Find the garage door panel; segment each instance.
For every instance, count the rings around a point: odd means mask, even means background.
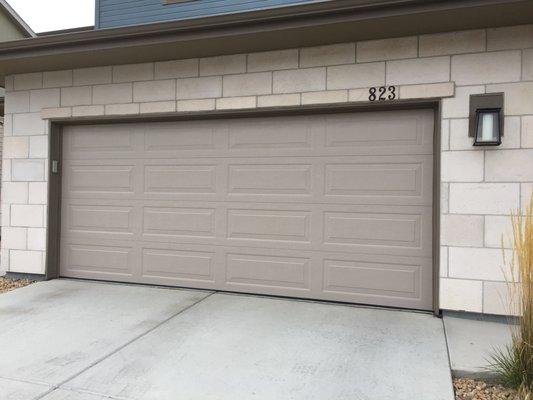
[[[373,112],[367,113],[332,115],[326,117],[325,132],[325,145],[329,148],[364,148],[364,154],[395,154],[394,148],[404,148],[409,149],[409,154],[427,154],[432,152],[433,141],[432,124],[432,110],[422,110],[417,113],[394,112],[388,112],[385,119],[382,113]],[[352,134],[355,130],[357,135]]]
[[[228,131],[228,122],[222,121],[216,124],[209,121],[182,121],[170,123],[152,123],[144,124],[143,134],[144,144],[143,149],[150,158],[152,153],[166,153],[171,152],[185,154],[191,151],[211,151],[217,149],[223,149],[227,147],[226,143]],[[194,132],[193,136],[190,132]]]
[[[68,156],[64,159],[78,159],[81,157],[93,158],[104,157],[118,153],[134,153],[138,145],[138,140],[139,136],[134,132],[140,130],[131,125],[120,124],[122,125],[91,125],[69,126],[64,128],[65,136],[63,142],[63,146]]]
[[[256,286],[292,289],[309,289],[309,279],[310,259],[305,257],[296,257],[276,256],[260,254],[250,254],[230,253],[226,255],[226,284],[234,286],[240,286],[244,288],[248,288]]]
[[[413,308],[418,308],[416,304],[431,302],[431,287],[432,277],[429,273],[432,259],[428,257],[424,258],[381,260],[375,256],[371,261],[356,256],[351,259],[342,256],[324,258],[324,274],[323,287],[324,295],[343,300],[366,303],[374,303],[378,297],[382,305],[393,305],[399,302],[408,304]]]
[[[66,204],[63,208],[62,214],[65,221],[64,225],[65,231],[71,234],[103,235],[110,236],[120,239],[132,239],[135,234],[135,229],[136,213],[137,209],[132,206],[122,206],[83,204],[78,205],[74,204]]]
[[[184,282],[191,281],[215,284],[215,252],[165,249],[161,249],[150,247],[146,247],[142,249],[142,277],[147,278],[169,280]]]
[[[431,110],[421,110],[414,112],[398,111],[295,116],[268,118],[245,118],[230,120],[159,122],[161,123],[83,125],[65,127],[64,131],[69,137],[63,142],[68,152],[65,159],[136,158],[140,156],[156,158],[209,157],[219,157],[222,149],[228,157],[283,156],[313,156],[372,155],[433,154],[433,114]]]
[[[144,207],[143,212],[143,225],[142,234],[145,239],[151,236],[178,237],[187,237],[216,238],[215,218],[216,208],[202,208],[196,207],[192,208],[172,207]]]
[[[61,260],[62,264],[66,268],[65,271],[80,277],[105,276],[109,279],[121,279],[124,277],[133,275],[136,263],[135,258],[134,249],[128,246],[95,244],[85,243],[67,243],[62,244]]]
[[[432,158],[433,113],[427,110],[390,112],[188,121],[68,127],[64,130],[61,237],[61,274],[66,276],[225,290],[430,309],[432,304]]]
[[[79,240],[101,237],[104,241],[115,240],[140,240],[153,242],[200,243],[223,246],[244,246],[248,247],[332,251],[364,253],[426,256],[431,254],[432,207],[369,205],[338,205],[275,203],[244,203],[141,201],[110,201],[101,199],[88,202],[83,199],[71,199],[68,204],[63,204],[63,235]]]
[[[305,211],[277,210],[265,209],[227,209],[227,216],[228,226],[227,239],[240,239],[297,242],[311,243],[310,231],[311,211]]]
[[[212,164],[210,165],[144,165],[144,193],[151,194],[157,193],[170,195],[191,194],[217,194],[217,189],[216,185],[217,179],[217,166]]]
[[[432,156],[367,156],[362,157],[328,157],[274,158],[239,158],[237,163],[227,158],[207,159],[153,160],[138,160],[128,165],[121,160],[96,160],[92,163],[82,160],[72,160],[65,162],[64,196],[70,198],[103,198],[144,199],[199,200],[268,202],[291,202],[355,204],[379,204],[432,205]]]

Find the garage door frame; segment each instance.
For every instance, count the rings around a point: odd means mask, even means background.
[[[433,311],[435,315],[440,315],[439,297],[440,252],[440,174],[441,134],[440,130],[441,110],[441,99],[429,99],[424,101],[396,101],[392,103],[367,103],[360,105],[349,104],[287,107],[243,110],[215,111],[205,112],[156,114],[148,116],[109,116],[54,119],[50,121],[49,139],[50,151],[48,174],[49,184],[48,205],[47,254],[45,270],[45,276],[47,280],[59,278],[61,210],[61,197],[62,133],[64,125],[91,125],[117,123],[152,122],[230,118],[260,117],[314,114],[319,113],[349,113],[381,111],[425,109],[432,109],[434,113],[433,174],[433,242],[432,246],[433,272]]]

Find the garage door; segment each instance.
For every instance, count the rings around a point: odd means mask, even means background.
[[[70,126],[63,129],[62,200],[60,269],[61,276],[224,290],[425,309],[432,309],[432,226],[433,112],[429,110],[396,111],[117,124]]]

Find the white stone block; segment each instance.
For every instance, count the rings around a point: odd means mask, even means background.
[[[300,49],[300,67],[311,67],[332,65],[347,64],[355,63],[355,43],[344,43],[340,44],[310,47]]]
[[[102,105],[94,105],[92,106],[77,106],[72,108],[72,116],[75,117],[85,117],[100,116],[104,115],[105,111],[104,106]]]
[[[73,70],[62,70],[60,71],[49,71],[43,73],[43,87],[48,88],[56,88],[72,86],[73,84]]]
[[[160,62],[155,62],[155,79],[162,79],[181,78],[194,77],[198,76],[199,72],[199,59],[185,59],[181,60]]]
[[[387,61],[387,70],[386,83],[389,85],[402,85],[426,83],[432,83],[445,82],[450,80],[450,58],[446,56],[444,57],[421,58],[392,61]]]
[[[533,149],[518,149],[514,150],[486,151],[485,170],[485,181],[502,182],[533,181]]]
[[[231,74],[246,73],[246,54],[239,54],[237,55],[228,55],[204,58],[200,58],[200,76],[207,76]]]
[[[447,151],[442,153],[441,158],[441,177],[444,182],[481,182],[484,178],[484,153],[479,151]]]
[[[46,228],[28,228],[27,237],[27,245],[29,250],[46,251]]]
[[[450,310],[474,312],[482,312],[482,296],[483,290],[481,281],[454,279],[440,278],[440,307],[443,309]]]
[[[382,86],[385,82],[385,63],[379,62],[377,63],[370,63],[347,65],[328,67],[327,72],[327,86],[328,90],[358,88],[366,88],[372,86]]]
[[[2,181],[2,193],[1,191],[2,198],[2,203],[7,204],[27,204],[28,200],[28,183],[24,182],[10,182]]]
[[[207,111],[215,109],[215,99],[199,99],[197,100],[181,100],[177,102],[177,112],[188,112]]]
[[[133,102],[145,102],[155,101],[176,100],[176,80],[157,80],[159,81],[137,82],[133,83]]]
[[[13,135],[44,135],[46,132],[46,125],[45,121],[41,117],[41,113],[30,113],[26,114],[13,114]]]
[[[488,93],[499,92],[504,92],[505,99],[504,103],[505,115],[523,115],[533,113],[533,96],[530,94],[533,93],[533,82],[520,82],[518,83],[501,84],[487,85],[486,89]]]
[[[2,157],[12,159],[17,158],[27,158],[29,151],[29,142],[28,137],[20,136],[7,136],[9,137],[4,137],[3,142]]]
[[[362,41],[357,43],[357,62],[385,61],[390,60],[410,58],[417,58],[418,37],[414,36],[412,37],[408,37]]]
[[[92,103],[92,86],[76,86],[74,87],[67,87],[61,89],[61,106],[66,106],[89,105]]]
[[[528,50],[523,50],[522,55],[522,80],[533,80],[533,49],[526,49]]]
[[[446,214],[441,216],[441,244],[449,246],[461,246],[482,247],[484,239],[484,220],[483,216],[476,216],[452,214]]]
[[[248,97],[232,97],[222,98],[216,99],[216,109],[241,109],[256,108],[256,97],[250,96]]]
[[[114,66],[113,69],[113,82],[118,83],[139,81],[154,80],[154,63],[143,63],[141,64],[134,64]]]
[[[468,136],[469,124],[469,119],[450,119],[450,151],[459,150],[468,150],[480,152],[484,151],[484,147],[473,147],[473,138]]]
[[[279,71],[275,71],[273,75],[273,93],[289,93],[324,90],[326,89],[326,68],[321,67],[319,68],[311,68]]]
[[[222,77],[215,76],[213,77],[189,78],[177,80],[177,99],[195,99],[214,98],[222,96]]]
[[[523,116],[521,119],[521,144],[523,148],[533,148],[533,116]]]
[[[43,87],[43,74],[39,72],[35,73],[30,73],[14,75],[14,90],[22,90],[35,89],[39,89]]]
[[[29,182],[29,193],[28,200],[29,204],[41,204],[46,205],[47,201],[48,189],[47,182]]]
[[[361,89],[350,89],[348,93],[348,100],[351,102],[368,102],[370,93],[369,90],[371,88],[363,88]]]
[[[20,250],[10,250],[10,267],[9,271],[12,272],[25,273],[40,274],[44,273],[44,266],[43,261],[42,252],[38,251]]]
[[[20,205],[12,204],[11,207],[11,214],[10,218],[11,222],[11,226],[18,227],[43,227],[44,221],[44,209],[42,205]]]
[[[95,67],[79,69],[75,69],[73,72],[73,84],[77,86],[84,85],[103,84],[107,84],[112,82],[112,66],[106,66],[104,67]]]
[[[93,104],[112,104],[127,103],[132,102],[133,96],[133,85],[130,83],[118,83],[120,84],[98,85],[93,87]]]
[[[13,91],[14,89],[14,77],[13,75],[9,75],[5,77],[5,90],[8,91]]]
[[[440,195],[440,206],[441,214],[444,213],[448,213],[449,211],[449,183],[443,182],[441,182]]]
[[[444,246],[440,246],[440,251],[439,258],[440,262],[439,263],[439,276],[442,277],[448,277],[448,247]]]
[[[41,119],[45,119],[68,118],[72,116],[72,108],[70,107],[61,107],[57,108],[52,108],[42,109],[41,112]]]
[[[29,158],[48,158],[48,144],[49,140],[48,136],[43,135],[41,136],[33,136],[29,137]]]
[[[488,247],[501,249],[503,243],[505,248],[511,248],[513,241],[513,234],[511,220],[510,216],[485,216],[484,236],[485,246]]]
[[[485,93],[485,86],[466,86],[464,87],[456,87],[455,93],[455,97],[443,99],[442,104],[442,118],[468,118],[469,114],[469,110],[470,94],[480,94]]]
[[[27,228],[16,227],[12,227],[2,226],[2,240],[1,245],[2,251],[8,251],[8,249],[24,250],[27,249]]]
[[[232,97],[269,94],[272,92],[272,72],[261,72],[259,73],[255,73],[232,75],[227,75],[223,77],[223,96],[228,97]]]
[[[441,151],[446,151],[450,150],[450,120],[446,119],[442,119],[444,120],[441,120],[441,128],[440,132],[441,138]]]
[[[504,280],[507,275],[510,279],[509,270],[504,263],[503,254],[501,249],[483,248],[455,247],[449,247],[449,276],[455,278],[500,281]]]
[[[13,116],[10,114],[5,114],[4,117],[3,136],[12,136],[13,134]]]
[[[518,303],[518,285],[513,285],[512,283],[500,282],[484,282],[483,313],[487,314],[506,315],[518,315],[520,309]]]
[[[331,91],[326,91],[312,92],[302,93],[301,97],[301,101],[303,105],[314,104],[342,103],[348,101],[348,90],[329,90]]]
[[[502,52],[496,52],[462,55],[452,56],[452,62],[451,79],[458,85],[465,85],[495,83],[508,82],[515,82],[521,79],[521,55],[520,51],[504,51]]]
[[[258,96],[257,101],[257,107],[278,107],[300,105],[301,103],[300,94],[286,94],[282,95],[272,95]]]
[[[13,159],[12,162],[12,180],[15,181],[27,182],[36,181],[44,181],[45,176],[44,173],[44,160],[28,159]]]
[[[4,275],[9,269],[9,250],[7,250],[3,252],[0,252],[0,275]]]
[[[7,182],[11,181],[11,159],[3,158],[2,161],[2,182]]]
[[[527,205],[529,205],[530,200],[533,196],[533,183],[521,183],[521,204],[522,210],[526,210]]]
[[[514,49],[518,49],[532,47],[533,39],[533,25],[521,25],[506,27],[487,29],[487,50],[491,51],[495,50]]]
[[[248,66],[247,71],[252,72],[271,71],[298,68],[298,49],[291,49],[287,50],[284,50],[252,53],[248,55]]]
[[[59,107],[60,103],[60,89],[55,89],[50,89],[30,90],[30,112],[40,112],[42,108],[46,108]]]
[[[519,206],[520,188],[518,183],[450,183],[450,194],[449,205],[451,213],[467,214],[479,214],[506,215],[512,210],[516,210]]]
[[[8,92],[5,97],[5,113],[24,113],[30,111],[30,91],[19,91],[17,92]]]
[[[454,96],[455,92],[455,86],[453,82],[447,82],[445,83],[430,84],[408,85],[400,86],[399,90],[401,99],[431,98],[441,98],[450,97]]]
[[[516,116],[504,116],[504,135],[502,138],[502,144],[497,149],[516,149],[520,148],[521,136],[521,124],[520,117]]]
[[[140,103],[140,114],[173,112],[176,111],[176,101],[164,101],[160,102],[156,102]]]
[[[476,53],[484,51],[486,39],[485,30],[469,30],[465,31],[460,31],[425,35],[421,35],[419,39],[419,56],[422,57],[457,54]]]
[[[105,105],[105,115],[132,115],[139,114],[140,110],[140,107],[138,103],[127,103],[123,104],[113,104]]]

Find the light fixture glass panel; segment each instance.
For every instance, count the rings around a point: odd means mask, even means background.
[[[480,110],[478,112],[476,136],[475,144],[480,145],[486,144],[489,145],[493,145],[500,144],[500,120],[499,122],[500,115],[499,111],[491,110]]]

